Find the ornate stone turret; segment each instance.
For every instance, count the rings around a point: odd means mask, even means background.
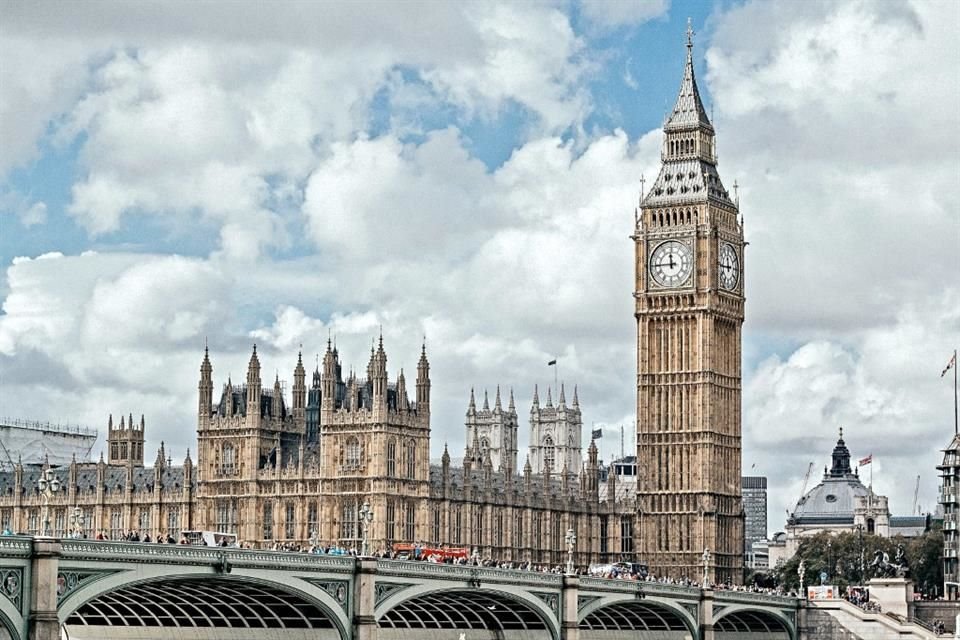
[[[294,382],[292,392],[292,410],[294,420],[298,427],[302,428],[305,424],[305,418],[306,396],[307,395],[305,370],[302,360],[302,349],[298,354],[297,364],[294,371]]]
[[[139,426],[134,423],[132,414],[130,414],[127,422],[122,415],[119,426],[115,429],[111,413],[108,419],[108,433],[107,440],[108,460],[111,465],[124,465],[138,467],[143,467],[144,425],[144,419],[142,415]]]
[[[271,418],[276,419],[282,415],[282,388],[279,379],[279,375],[277,371],[275,378],[275,381],[270,409]]]
[[[246,410],[247,426],[250,428],[259,428],[261,424],[261,407],[262,385],[260,374],[260,363],[258,358],[256,345],[254,343],[251,357],[249,361],[246,382],[247,389],[246,398]]]
[[[429,421],[430,407],[430,394],[431,384],[429,374],[429,363],[426,356],[424,341],[417,369],[418,372],[416,385],[417,389],[417,404],[416,409],[419,414]]]
[[[492,470],[511,476],[516,472],[518,417],[513,406],[507,411],[503,410],[500,393],[500,389],[498,384],[493,410],[490,409],[488,393],[484,391],[483,409],[477,410],[472,388],[465,421],[466,435],[465,465],[478,466],[488,459]]]
[[[406,389],[403,369],[401,369],[397,380],[397,408],[401,411],[407,411],[409,408],[409,401]]]
[[[559,389],[559,405],[553,406],[551,390],[548,386],[546,406],[540,406],[536,388],[530,415],[530,458],[534,473],[543,473],[549,464],[554,475],[563,469],[579,470],[582,459],[581,447],[582,431],[582,419],[579,405],[567,407],[564,386]]]
[[[373,407],[375,412],[385,412],[387,408],[387,389],[388,385],[387,358],[383,346],[383,338],[381,333],[376,351],[372,352],[369,370],[369,377],[373,390]]]
[[[212,412],[212,394],[213,390],[212,373],[212,366],[209,359],[209,352],[207,347],[205,346],[203,359],[200,371],[200,379],[198,387],[199,398],[198,413],[198,418],[202,429],[209,423]]]

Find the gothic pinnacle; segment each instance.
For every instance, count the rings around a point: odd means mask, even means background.
[[[559,406],[564,406],[565,404],[565,394],[564,385],[561,381],[560,389],[560,393],[558,401]]]
[[[496,388],[495,407],[496,410],[502,410],[501,397],[499,384]]]
[[[483,410],[485,411],[489,411],[489,407],[488,394],[485,388],[484,393],[484,397]]]

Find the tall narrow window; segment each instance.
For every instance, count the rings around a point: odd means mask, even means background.
[[[348,470],[354,470],[359,468],[361,463],[361,449],[359,440],[355,437],[350,437],[347,441],[344,454],[344,467]]]
[[[149,534],[151,530],[151,507],[144,507],[139,510],[138,524],[138,528],[141,536]]]
[[[608,516],[604,515],[600,517],[599,527],[600,557],[600,561],[606,561],[609,550],[609,535]]]
[[[347,544],[351,544],[358,539],[358,528],[359,506],[357,502],[353,500],[347,500],[343,503],[340,535],[341,541]]]
[[[82,510],[84,520],[82,529],[84,537],[89,539],[94,537],[93,529],[94,527],[94,507],[84,507]]]
[[[396,507],[394,499],[388,499],[386,507],[386,517],[385,521],[386,525],[386,537],[388,543],[392,543],[395,539],[396,527],[395,529],[396,521]]]
[[[318,510],[317,502],[311,501],[308,506],[308,514],[307,518],[308,524],[308,536],[313,539],[319,535]]]
[[[264,540],[272,540],[274,537],[273,525],[274,521],[273,514],[273,505],[271,500],[265,500],[263,504],[263,536]]]
[[[477,545],[484,545],[486,541],[484,533],[484,509],[482,505],[474,505],[473,543]]]
[[[554,443],[552,437],[548,435],[543,440],[542,444],[543,450],[544,470],[548,468],[555,473],[555,452]]]
[[[40,523],[39,510],[33,509],[28,513],[27,524],[27,529],[29,534],[34,535],[38,535],[39,531]]]
[[[459,504],[454,511],[453,543],[458,545],[463,543],[462,536],[462,508]]]
[[[295,528],[295,506],[293,502],[287,502],[285,506],[285,515],[284,530],[285,538],[289,540],[296,538]]]
[[[524,512],[515,512],[513,515],[513,533],[510,547],[517,549],[523,548],[529,546],[524,538]]]
[[[125,532],[123,530],[122,514],[119,508],[115,508],[111,510],[110,517],[110,539],[114,540],[118,540],[122,538]]]
[[[431,543],[435,545],[441,544],[441,511],[438,505],[433,505],[432,510]]]
[[[557,562],[561,558],[564,547],[562,542],[563,538],[561,523],[561,513],[551,513],[551,530],[550,534],[551,540],[552,561]]]
[[[411,480],[415,478],[416,452],[416,444],[414,440],[407,441],[406,462],[406,477]]]
[[[389,477],[396,477],[396,441],[392,439],[387,442],[386,459],[386,475]]]
[[[412,502],[408,502],[406,506],[406,515],[405,538],[408,541],[412,543],[417,541],[415,528],[416,518],[416,505]]]
[[[215,527],[218,532],[232,533],[236,533],[237,529],[237,505],[235,500],[229,499],[221,499],[216,502],[216,516]]]
[[[56,509],[55,512],[53,526],[53,535],[56,537],[63,537],[66,532],[66,513],[65,509]]]
[[[223,475],[234,475],[236,472],[236,450],[232,444],[224,444],[222,451],[222,471]]]
[[[634,551],[633,528],[633,519],[629,516],[621,516],[621,552],[625,554],[632,554]]]
[[[167,534],[176,541],[179,541],[180,533],[180,506],[170,506],[167,510]]]

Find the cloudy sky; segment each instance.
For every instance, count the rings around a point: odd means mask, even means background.
[[[898,514],[910,513],[917,474],[922,508],[935,503],[939,450],[953,435],[952,385],[939,374],[960,339],[960,48],[960,5],[952,2],[642,2],[228,3],[0,2],[0,344],[0,415],[106,427],[107,414],[145,413],[150,459],[162,439],[177,460],[195,443],[196,389],[205,338],[210,345],[216,385],[243,378],[251,346],[256,341],[266,377],[291,381],[299,344],[310,364],[333,332],[346,365],[365,370],[370,342],[382,325],[391,374],[413,369],[425,335],[434,381],[433,454],[463,452],[463,420],[470,389],[514,388],[523,417],[535,386],[553,383],[546,361],[558,357],[560,378],[579,387],[586,425],[604,426],[603,458],[619,451],[619,425],[632,429],[635,375],[631,227],[641,178],[657,174],[663,115],[674,100],[682,72],[686,19],[693,18],[700,88],[715,117],[722,179],[739,184],[749,250],[744,348],[744,471],[770,477],[770,529],[782,528],[784,511],[796,501],[808,463],[814,462],[814,484],[842,426],[854,457],[874,454],[874,482]]]

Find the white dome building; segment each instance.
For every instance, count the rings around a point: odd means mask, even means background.
[[[822,481],[801,497],[794,510],[788,517],[784,535],[773,539],[770,544],[770,566],[775,566],[778,560],[785,560],[793,556],[802,538],[824,532],[838,533],[844,531],[857,531],[859,527],[865,532],[889,537],[890,517],[887,497],[874,494],[872,487],[864,486],[858,475],[850,466],[850,453],[844,442],[841,428],[839,438],[832,454],[832,465],[828,471],[825,467]]]

